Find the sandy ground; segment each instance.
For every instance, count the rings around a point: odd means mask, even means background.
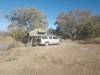
[[[4,52],[0,51],[0,75],[100,75],[100,44],[78,44],[77,42],[73,42],[69,40],[66,41],[66,42],[61,45],[54,45],[47,47],[40,46],[38,47],[24,47],[14,48],[10,50]]]

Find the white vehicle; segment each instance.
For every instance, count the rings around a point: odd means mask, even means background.
[[[61,39],[56,36],[51,36],[53,35],[49,36],[43,35],[45,36],[38,36],[37,43],[39,45],[43,45],[47,46],[53,44],[61,44],[62,40],[61,42]]]

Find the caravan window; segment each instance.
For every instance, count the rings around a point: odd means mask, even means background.
[[[49,37],[49,39],[52,39],[52,37]]]
[[[57,39],[57,37],[53,37],[53,39]]]
[[[47,39],[47,37],[45,36],[43,36],[42,39]]]

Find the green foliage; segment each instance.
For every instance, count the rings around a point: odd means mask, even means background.
[[[21,8],[14,10],[10,13],[12,14],[7,15],[6,17],[10,22],[11,20],[11,24],[9,26],[9,29],[12,29],[10,27],[15,27],[13,28],[17,27],[19,29],[20,28],[25,29],[29,31],[37,28],[43,28],[43,29],[47,28],[48,23],[47,22],[47,17],[42,13],[36,9],[34,8]]]
[[[96,37],[100,37],[100,26],[96,26],[94,30],[94,34],[92,34]]]
[[[24,42],[22,43],[27,43],[28,38],[29,36],[28,37],[28,32],[24,30],[18,30],[20,31],[12,32],[11,35],[12,37],[19,41]]]
[[[90,24],[92,23],[86,23],[88,24],[79,25],[77,28],[77,39],[85,39],[92,38],[93,37],[94,29],[94,25]]]
[[[46,15],[34,8],[21,8],[14,10],[8,15],[6,17],[10,22],[9,27],[8,25],[8,30],[12,37],[19,41],[20,41],[26,44],[28,42],[29,38],[28,32],[35,29],[39,28],[46,29],[48,26],[47,19]]]
[[[58,16],[55,24],[57,24],[58,28],[57,26],[57,31],[58,33],[61,32],[60,35],[66,37],[64,38],[79,39],[87,39],[96,37],[100,37],[100,16],[95,16],[91,14],[92,13],[88,11],[74,10],[76,11],[72,11],[68,13],[60,13]]]

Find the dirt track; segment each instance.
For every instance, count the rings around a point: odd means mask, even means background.
[[[23,47],[15,48],[10,50],[6,52],[6,54],[1,55],[0,60],[0,75],[100,75],[100,45],[92,44],[79,44],[75,42],[69,41],[69,40],[64,43],[65,44],[59,45],[55,45],[47,47],[42,47],[44,46],[38,47],[26,47],[28,48]]]

